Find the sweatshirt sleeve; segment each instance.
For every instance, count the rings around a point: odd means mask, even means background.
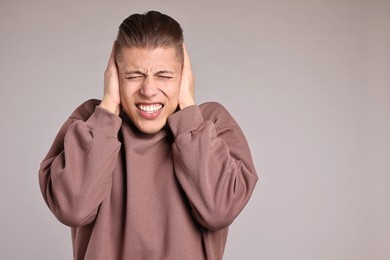
[[[48,206],[55,216],[64,224],[73,227],[87,225],[93,221],[97,213],[99,205],[110,192],[111,175],[113,171],[120,146],[117,136],[121,123],[121,118],[102,108],[87,102],[76,110],[64,124],[57,135],[47,155],[40,166],[39,175],[39,181],[42,194]]]
[[[207,103],[201,108],[197,106],[191,106],[177,112],[169,117],[168,122],[175,138],[173,145],[173,153],[175,173],[191,205],[194,218],[204,227],[211,230],[217,230],[229,226],[242,210],[251,196],[258,178],[254,168],[248,144],[238,125],[224,107],[216,103]]]

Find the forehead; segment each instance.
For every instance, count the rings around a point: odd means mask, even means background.
[[[140,70],[145,71],[166,69],[175,70],[181,68],[181,64],[176,54],[176,50],[172,47],[165,47],[167,48],[160,47],[152,49],[148,48],[130,47],[132,48],[125,47],[120,49],[117,55],[117,61],[119,69],[130,70]]]

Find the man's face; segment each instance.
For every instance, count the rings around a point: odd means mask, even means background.
[[[178,100],[180,88],[182,65],[178,59],[174,47],[150,49],[142,48],[121,48],[117,62],[119,73],[119,80],[121,100],[122,107],[128,116],[139,130],[144,133],[153,134],[159,131],[165,126],[168,116],[175,112],[178,105]]]

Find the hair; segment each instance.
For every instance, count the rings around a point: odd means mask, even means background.
[[[164,48],[171,47],[175,48],[177,57],[182,64],[184,59],[183,48],[183,31],[179,23],[169,16],[156,11],[150,11],[143,14],[133,14],[126,18],[119,27],[119,29],[116,41],[116,50],[120,50],[125,47],[132,48],[132,47],[141,48],[154,49],[160,47]]]

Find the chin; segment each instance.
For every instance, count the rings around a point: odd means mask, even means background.
[[[158,133],[161,129],[156,130],[152,129],[146,129],[148,130],[140,129],[139,129],[142,133],[152,135]]]

